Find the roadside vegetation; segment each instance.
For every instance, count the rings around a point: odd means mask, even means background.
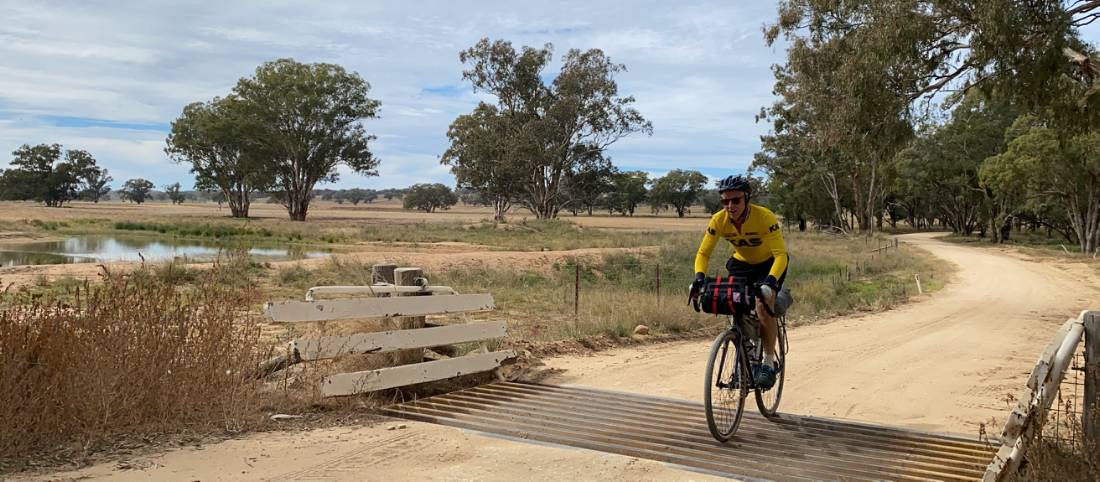
[[[718,324],[713,316],[696,313],[686,306],[687,287],[691,281],[691,266],[699,241],[697,233],[664,233],[658,249],[651,254],[615,254],[592,257],[569,258],[553,264],[549,270],[519,268],[512,266],[467,265],[427,274],[433,284],[452,286],[460,292],[487,292],[493,294],[499,308],[514,324],[513,337],[534,341],[548,341],[596,336],[629,337],[637,324],[647,325],[653,333],[683,333]],[[914,275],[920,275],[924,291],[935,291],[951,274],[925,252],[903,245],[871,255],[871,250],[890,244],[886,238],[851,238],[824,234],[790,233],[787,240],[793,263],[787,282],[796,300],[788,318],[793,326],[831,316],[858,311],[886,309],[906,301],[918,292]],[[370,265],[334,259],[313,270],[295,266],[281,268],[270,278],[273,292],[296,297],[311,286],[370,283]],[[726,252],[716,252],[709,272],[718,274],[723,268]],[[574,299],[579,266],[579,309],[574,317]],[[662,271],[660,300],[657,295],[657,266]]]
[[[240,271],[221,266],[196,273],[169,266],[126,272],[105,272],[100,283],[64,282],[48,291],[47,287],[6,294],[0,313],[0,415],[5,421],[5,436],[0,439],[0,469],[25,469],[31,455],[44,450],[61,459],[81,459],[125,435],[133,436],[210,431],[236,432],[252,428],[258,420],[258,409],[264,402],[251,375],[262,354],[259,328],[246,310],[259,299],[259,293],[249,283],[242,283]]]

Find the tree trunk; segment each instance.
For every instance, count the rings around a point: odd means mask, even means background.
[[[305,221],[310,200],[305,196],[301,196],[296,193],[292,194],[288,193],[287,205],[289,217],[293,221]]]
[[[847,231],[848,225],[845,219],[843,209],[841,205],[839,193],[835,175],[831,173],[823,173],[819,176],[828,194],[833,201],[835,220],[840,228]]]
[[[1012,225],[1012,216],[1006,216],[1003,221],[999,229],[1000,234],[999,243],[1003,243],[1009,241],[1011,233]]]
[[[505,214],[510,204],[507,198],[499,197],[494,200],[494,221],[504,222],[505,218]]]
[[[239,189],[232,191],[222,189],[223,194],[229,203],[232,218],[247,218],[248,216],[250,204],[250,197],[248,192],[243,189]]]

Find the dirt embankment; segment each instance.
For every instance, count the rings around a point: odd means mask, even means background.
[[[959,276],[941,292],[895,310],[790,330],[789,376],[780,411],[858,420],[919,429],[976,435],[979,424],[1007,414],[1005,394],[1019,394],[1038,354],[1060,322],[1100,302],[1100,287],[1094,279],[1075,276],[1076,268],[1027,261],[1002,252],[942,243],[925,234],[906,236],[904,241],[928,249],[945,262],[959,264]],[[709,476],[682,471],[653,462],[595,452],[512,442],[445,427],[397,421],[365,427],[337,428],[300,433],[260,434],[199,449],[187,449],[141,459],[133,464],[141,469],[121,470],[113,463],[53,476],[67,478],[107,476],[124,480],[212,480],[278,478],[312,478],[394,480],[557,480],[569,479],[704,480]],[[701,398],[701,382],[709,341],[692,341],[613,350],[582,357],[566,357],[549,360],[550,367],[566,370],[547,381],[697,400]]]

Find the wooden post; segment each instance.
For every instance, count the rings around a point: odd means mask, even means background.
[[[656,288],[657,306],[660,307],[661,289],[661,276],[660,265],[661,264],[657,263],[656,268]]]
[[[579,290],[580,274],[580,270],[579,261],[575,265],[575,279],[574,302],[574,310],[575,318],[579,313]]]
[[[396,268],[393,273],[393,278],[396,285],[401,286],[415,286],[415,279],[423,276],[422,269],[413,267],[403,267],[401,268]]]
[[[1091,311],[1085,314],[1084,324],[1085,332],[1084,338],[1085,344],[1085,371],[1084,404],[1082,415],[1082,424],[1085,434],[1086,446],[1096,447],[1100,442],[1100,408],[1097,393],[1100,388],[1100,311]]]
[[[423,273],[422,269],[413,267],[403,267],[394,269],[394,280],[396,285],[401,286],[414,286],[416,279],[422,277]],[[398,365],[421,362],[423,358],[423,349],[414,349],[412,350],[404,350],[397,352],[393,355],[395,364]],[[417,329],[425,327],[425,316],[408,316],[394,318],[395,325],[394,329]]]
[[[383,282],[393,284],[395,284],[395,270],[397,266],[393,264],[377,264],[372,267],[372,278],[373,282]]]

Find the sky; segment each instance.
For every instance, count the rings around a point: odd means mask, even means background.
[[[636,97],[635,107],[655,126],[652,137],[639,134],[620,140],[607,151],[616,167],[662,175],[672,169],[694,169],[714,178],[745,171],[769,126],[754,116],[773,101],[771,67],[785,58],[785,45],[765,46],[761,27],[775,20],[775,2],[577,1],[537,2],[465,1],[352,2],[338,1],[191,2],[187,1],[100,2],[0,0],[0,137],[0,168],[11,159],[10,153],[23,144],[58,143],[67,149],[87,149],[114,177],[116,187],[129,178],[144,177],[159,186],[179,181],[186,189],[194,185],[188,166],[170,161],[163,151],[169,126],[187,104],[228,94],[239,78],[251,75],[262,62],[287,57],[300,61],[338,63],[371,83],[370,97],[381,101],[380,118],[366,121],[367,132],[377,136],[370,148],[381,161],[377,177],[364,177],[341,167],[341,179],[330,188],[399,188],[428,181],[454,185],[453,175],[438,160],[447,147],[446,128],[457,116],[468,113],[484,98],[463,81],[458,53],[485,37],[510,41],[515,47],[554,44],[555,62],[548,70],[555,73],[566,50],[598,48],[628,69],[616,77],[621,94]]]

